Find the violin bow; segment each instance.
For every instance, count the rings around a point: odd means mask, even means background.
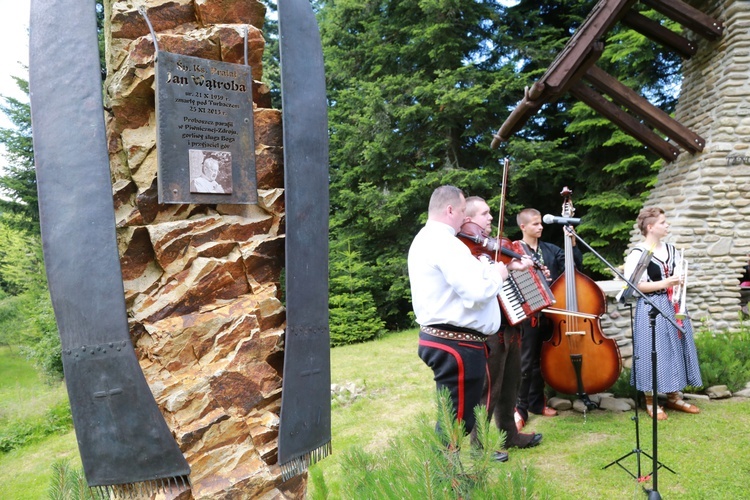
[[[509,158],[505,156],[503,167],[503,175],[501,193],[498,222],[497,247],[495,251],[495,261],[498,261],[498,256],[501,246],[501,239],[504,232],[504,209],[509,166]]]

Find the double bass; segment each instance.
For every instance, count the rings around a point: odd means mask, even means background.
[[[541,371],[546,382],[558,392],[577,395],[590,410],[598,406],[589,399],[588,394],[605,391],[617,381],[622,369],[621,357],[616,342],[603,335],[599,318],[605,311],[605,296],[596,283],[575,268],[573,253],[572,236],[565,235],[565,271],[551,286],[556,302],[556,310],[544,312],[545,316],[553,322],[553,333],[551,339],[543,343],[541,357]],[[562,217],[573,217],[574,209],[571,199],[572,191],[565,187],[562,192],[563,200]]]

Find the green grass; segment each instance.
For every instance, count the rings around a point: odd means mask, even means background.
[[[0,347],[0,425],[5,421],[26,418],[37,415],[42,415],[52,406],[67,399],[67,394],[63,382],[57,382],[51,385],[45,382],[29,361],[19,355],[16,351],[12,351],[7,347]]]
[[[332,349],[332,382],[342,384],[351,382],[365,391],[361,397],[335,405],[332,413],[333,455],[312,467],[324,475],[331,498],[340,498],[340,484],[347,478],[338,461],[346,448],[359,447],[372,452],[386,449],[393,438],[413,434],[420,413],[435,414],[433,372],[417,357],[417,332],[410,330],[389,335],[377,341]],[[533,469],[536,477],[535,490],[541,498],[568,499],[592,498],[617,499],[644,497],[642,486],[652,487],[652,482],[639,484],[619,466],[603,467],[635,448],[634,412],[619,414],[595,410],[586,416],[567,411],[555,418],[532,417],[527,430],[544,433],[544,441],[539,447],[528,450],[511,450],[511,463],[495,465],[499,474],[511,467],[524,465]],[[658,474],[658,490],[664,498],[679,497],[701,499],[726,498],[750,498],[746,491],[746,483],[750,473],[750,450],[747,433],[750,428],[750,401],[736,398],[724,401],[698,402],[703,412],[696,416],[669,411],[669,419],[658,426],[658,459],[678,474],[661,469]],[[69,431],[0,455],[0,499],[37,499],[45,497],[54,461],[68,456],[76,467],[80,467],[74,432]],[[29,364],[4,348],[0,350],[0,410],[4,418],[40,415],[66,397],[62,385],[51,387],[44,384]],[[641,449],[652,455],[652,426],[645,412],[639,412]],[[636,455],[622,461],[623,466],[636,473]],[[651,471],[651,459],[642,455],[641,466],[644,475]]]
[[[27,443],[6,453],[0,452],[0,499],[37,499],[45,497],[49,479],[52,471],[51,464],[59,458],[69,457],[80,466],[75,436],[68,424],[60,424],[70,418],[67,409],[67,395],[63,382],[47,385],[29,362],[4,346],[0,351],[0,437],[16,436],[20,442]]]
[[[82,467],[79,456],[74,431],[61,435],[52,435],[42,441],[17,449],[5,454],[0,454],[0,495],[1,499],[26,500],[39,500],[47,497],[47,491],[52,473],[52,465],[57,459],[69,458],[74,467]]]
[[[348,404],[335,405],[332,414],[333,455],[313,467],[324,476],[331,498],[340,498],[340,484],[347,479],[338,458],[346,448],[359,447],[371,452],[387,447],[391,438],[412,432],[419,413],[435,413],[433,373],[417,356],[417,331],[412,330],[389,335],[383,339],[368,343],[334,348],[331,354],[332,382],[342,384],[353,382],[366,388],[364,395]],[[645,497],[642,487],[653,488],[653,481],[639,483],[618,465],[605,466],[636,448],[634,412],[614,413],[596,410],[584,416],[570,411],[553,418],[532,417],[527,430],[544,433],[544,440],[539,447],[527,450],[511,450],[511,463],[497,465],[498,474],[513,464],[527,465],[536,472],[535,491],[543,498],[566,499],[594,498],[609,499]],[[699,402],[702,414],[690,415],[668,410],[669,419],[658,424],[658,460],[677,473],[661,468],[658,472],[658,490],[663,498],[679,497],[700,499],[727,498],[750,498],[745,485],[750,473],[750,449],[746,432],[750,427],[750,400],[734,398],[722,401]],[[639,411],[640,449],[652,456],[652,424],[645,411]],[[637,454],[620,461],[624,467],[637,475]],[[647,475],[652,469],[651,459],[641,454],[641,475]]]

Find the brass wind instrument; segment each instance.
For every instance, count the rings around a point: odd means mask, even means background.
[[[673,289],[672,302],[675,307],[675,319],[686,319],[686,307],[685,309],[687,283],[688,263],[684,256],[684,250],[681,250],[679,259],[676,263],[674,275],[678,276],[679,280],[678,284]]]

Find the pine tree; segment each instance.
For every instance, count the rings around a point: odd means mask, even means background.
[[[29,103],[11,97],[1,96],[5,103],[0,109],[9,119],[14,126],[10,128],[0,128],[0,142],[6,147],[4,156],[7,161],[4,174],[0,176],[0,206],[1,210],[22,214],[23,218],[19,220],[26,229],[38,233],[39,212],[33,154],[33,148],[31,132],[31,116]],[[29,92],[28,81],[18,77],[14,78],[19,88],[28,96]]]
[[[332,263],[330,282],[330,333],[332,346],[342,345],[372,340],[384,332],[384,323],[378,315],[373,298],[367,287],[367,278],[363,277],[362,269],[365,265],[360,259],[359,253],[352,250],[349,242],[334,244],[333,254],[338,256]]]

